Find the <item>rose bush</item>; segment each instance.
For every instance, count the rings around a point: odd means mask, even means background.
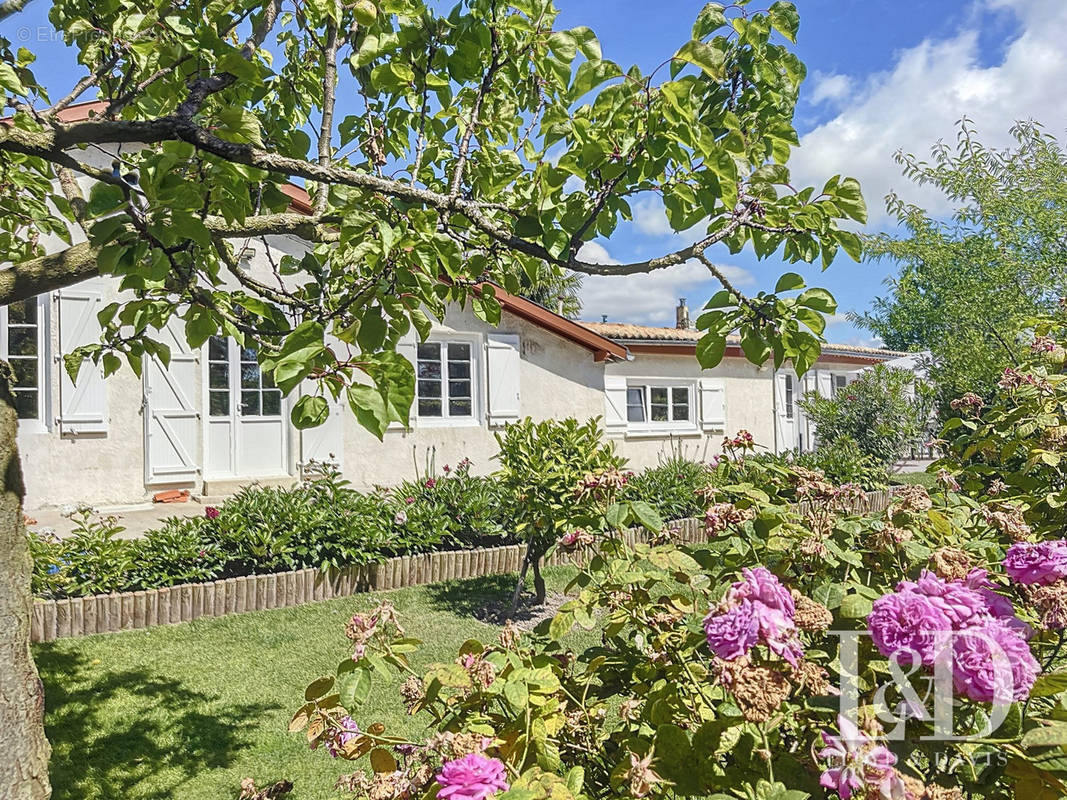
[[[899,487],[885,513],[862,515],[845,513],[863,493],[853,485],[836,486],[816,471],[753,457],[755,443],[744,432],[723,441],[724,457],[708,467],[708,485],[702,489],[707,541],[683,543],[646,508],[630,503],[607,476],[587,475],[573,489],[584,497],[581,527],[556,526],[556,548],[570,553],[576,572],[559,612],[530,633],[507,625],[496,642],[467,641],[453,661],[414,671],[409,657],[421,644],[407,637],[390,605],[352,619],[348,629],[354,649],[333,674],[312,683],[291,726],[339,758],[369,761],[370,769],[344,776],[338,786],[380,800],[450,795],[507,800],[671,796],[796,800],[827,796],[877,798],[1060,797],[1067,787],[1067,671],[1060,671],[1063,629],[1067,621],[1067,582],[1061,569],[1067,542],[1036,535],[1009,488],[994,503],[968,495],[948,472],[932,495],[920,486]],[[429,736],[408,740],[361,716],[362,704],[391,671],[403,676],[398,702],[428,721]],[[951,730],[934,718],[930,690],[946,674]],[[849,668],[845,642],[855,642],[858,670]],[[843,708],[841,693],[856,698],[856,709]],[[645,531],[636,538],[624,532],[635,524]]]

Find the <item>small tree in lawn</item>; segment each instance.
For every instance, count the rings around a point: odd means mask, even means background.
[[[840,440],[849,440],[855,443],[860,452],[876,460],[880,465],[887,466],[897,460],[925,432],[930,410],[930,390],[916,378],[912,372],[879,364],[868,370],[832,398],[810,393],[798,402],[807,416],[814,423],[820,445],[832,446]]]
[[[51,93],[33,76],[34,51],[0,39],[0,107],[11,111],[0,125],[0,261],[0,305],[107,275],[126,293],[101,314],[102,341],[66,355],[72,372],[88,357],[112,374],[125,360],[137,371],[145,358],[170,359],[156,332],[177,320],[193,349],[220,333],[257,349],[263,368],[287,394],[311,378],[319,391],[294,402],[293,423],[310,427],[329,416],[325,393],[346,398],[360,422],[380,438],[393,421],[407,424],[415,390],[414,370],[395,347],[413,328],[422,339],[451,303],[467,303],[490,324],[501,317],[493,283],[517,293],[537,270],[626,276],[698,261],[722,287],[699,320],[698,360],[707,368],[723,359],[728,333],[741,332],[751,358],[808,369],[820,352],[824,317],[837,307],[828,292],[792,280],[751,297],[738,292],[714,257],[715,248],[734,253],[751,244],[758,257],[830,264],[840,248],[858,259],[861,240],[838,222],[866,219],[858,182],[833,175],[821,188],[793,186],[786,163],[798,139],[792,119],[805,67],[790,49],[800,22],[793,4],[779,0],[766,9],[710,3],[699,12],[689,39],[650,74],[607,60],[590,28],[554,29],[558,11],[549,0],[466,0],[443,16],[426,0],[222,0],[193,8],[168,0],[107,4],[79,0],[54,0],[49,16],[59,38],[75,47],[85,75]],[[13,511],[0,516],[0,608],[12,623],[0,629],[0,675],[6,702],[0,711],[0,795],[17,799],[47,797],[47,747],[41,730],[39,689],[28,650],[29,580],[13,425],[0,425],[0,452],[6,453],[5,488]],[[611,234],[647,194],[661,199],[675,231],[700,227],[690,244],[634,263],[597,265],[579,256],[583,243]],[[242,269],[237,255],[245,241],[272,235],[303,241],[307,252],[276,265],[287,280],[265,283]],[[294,180],[309,189],[309,214],[291,213],[285,187]],[[89,119],[69,121],[63,110],[95,94],[100,103]],[[99,168],[87,155],[104,151],[116,159],[113,169]],[[0,4],[0,20],[20,10],[18,1]],[[53,236],[70,245],[55,253],[44,248]]]
[[[546,589],[541,570],[541,563],[546,552],[564,535],[594,524],[595,512],[592,495],[583,491],[583,483],[600,480],[608,473],[617,473],[625,461],[615,453],[613,443],[603,443],[598,419],[590,420],[583,424],[572,418],[560,421],[550,420],[537,423],[528,418],[508,426],[496,436],[500,451],[497,456],[502,466],[498,475],[505,488],[505,495],[514,498],[510,516],[515,522],[515,533],[526,542],[526,553],[509,612],[516,612],[528,571],[533,570],[536,603],[545,603]]]

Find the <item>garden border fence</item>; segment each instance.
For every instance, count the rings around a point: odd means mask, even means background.
[[[288,607],[369,592],[397,589],[456,579],[464,579],[520,571],[525,545],[516,544],[489,548],[435,552],[391,558],[381,562],[323,571],[315,567],[286,572],[244,576],[208,582],[145,590],[52,600],[36,600],[32,610],[31,641],[37,643],[104,633],[134,630],[253,611]],[[668,523],[679,540],[694,543],[707,540],[702,519],[688,518]],[[879,513],[888,506],[891,491],[871,492],[845,510],[854,513]],[[624,535],[629,543],[634,544],[642,535],[633,528]],[[550,565],[566,564],[564,554],[558,553],[546,561]]]

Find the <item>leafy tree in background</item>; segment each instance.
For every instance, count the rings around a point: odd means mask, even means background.
[[[858,379],[830,398],[810,393],[798,402],[817,430],[819,447],[832,447],[840,441],[844,447],[853,442],[860,453],[870,457],[883,467],[891,465],[924,433],[929,415],[929,403],[925,402],[928,391],[910,371],[879,364],[863,372]]]
[[[391,422],[407,423],[414,394],[413,368],[394,348],[413,327],[422,338],[449,303],[465,302],[490,323],[501,316],[493,283],[515,293],[540,270],[623,276],[674,267],[696,259],[724,286],[700,317],[699,360],[708,368],[722,360],[728,334],[740,330],[751,358],[808,369],[820,352],[824,317],[836,307],[828,292],[789,280],[773,292],[744,296],[731,285],[712,254],[752,247],[758,256],[830,264],[840,247],[858,259],[861,240],[837,224],[867,214],[857,181],[835,175],[821,188],[793,188],[786,163],[797,138],[792,119],[805,67],[789,48],[800,26],[796,9],[787,1],[753,12],[745,1],[704,6],[687,41],[650,75],[603,58],[598,40],[587,27],[555,31],[556,10],[549,0],[466,0],[444,14],[422,0],[219,0],[210,4],[149,0],[134,4],[55,0],[48,17],[86,72],[71,85],[47,91],[33,75],[34,52],[0,40],[0,105],[12,114],[0,126],[0,216],[0,305],[108,275],[133,297],[103,311],[104,340],[67,356],[71,371],[90,356],[112,374],[125,360],[137,371],[146,357],[170,358],[154,334],[175,319],[193,348],[219,332],[258,349],[263,367],[286,393],[313,377],[320,392],[293,404],[296,425],[315,425],[327,416],[326,392],[346,397],[360,422],[380,437]],[[28,559],[21,519],[14,409],[0,402],[0,454],[5,458],[5,493],[0,504],[0,617],[16,621],[0,630],[0,794],[18,800],[48,794],[39,689],[28,648]],[[650,192],[662,197],[674,230],[703,229],[692,245],[629,264],[595,265],[579,258],[580,246],[631,217],[631,202]],[[274,234],[306,242],[308,254],[280,261],[285,285],[262,283],[239,267],[236,244]],[[63,109],[94,95],[104,103],[88,121],[64,121]],[[300,181],[312,196],[309,214],[291,213],[284,187]],[[112,169],[94,166],[90,153],[117,158]],[[55,253],[44,249],[50,235],[70,245]],[[325,346],[327,332],[346,344],[341,353]],[[0,19],[18,10],[18,1],[0,6]]]
[[[1026,333],[1031,317],[1051,311],[1067,290],[1067,158],[1056,139],[1034,122],[1017,124],[1012,130],[1016,145],[1006,149],[990,148],[980,143],[972,126],[964,119],[954,148],[942,142],[934,147],[929,162],[901,152],[896,156],[906,175],[918,184],[936,187],[956,210],[947,220],[890,194],[886,204],[904,228],[904,234],[883,233],[865,241],[865,256],[900,263],[900,273],[888,282],[892,293],[876,300],[872,311],[857,319],[894,349],[931,351],[930,379],[938,386],[942,411],[952,399],[968,391],[990,398],[1002,370],[1019,362],[1029,338]]]
[[[520,277],[520,289],[519,294],[545,307],[571,319],[577,319],[583,307],[579,294],[582,284],[582,275],[574,272],[561,272],[546,265],[541,265],[532,271],[532,275],[524,273]]]

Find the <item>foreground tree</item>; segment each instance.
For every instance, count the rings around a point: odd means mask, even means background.
[[[956,210],[948,221],[892,195],[887,200],[888,207],[905,229],[903,234],[881,234],[865,243],[868,258],[889,259],[900,264],[900,273],[889,282],[891,294],[878,300],[860,322],[882,337],[888,347],[905,350],[928,350],[932,355],[930,377],[940,390],[942,410],[954,398],[971,391],[989,399],[1003,370],[1019,362],[1029,339],[1024,334],[1034,316],[1050,312],[1067,292],[1067,242],[1062,233],[1067,224],[1067,157],[1056,140],[1034,123],[1020,123],[1011,130],[1017,146],[1002,150],[984,146],[966,121],[962,122],[955,148],[939,142],[928,162],[906,154],[896,156],[911,180],[938,188]]]
[[[193,348],[220,332],[258,348],[263,366],[286,393],[308,378],[319,380],[319,393],[293,405],[296,425],[315,425],[327,415],[325,392],[346,396],[361,423],[380,436],[391,421],[406,424],[414,393],[414,371],[394,347],[413,326],[422,337],[450,303],[468,303],[490,323],[500,318],[493,283],[515,292],[541,271],[627,276],[699,260],[723,285],[697,323],[705,333],[697,353],[705,367],[721,360],[728,332],[741,331],[750,359],[792,360],[802,372],[817,358],[830,295],[789,275],[772,292],[743,297],[714,263],[712,247],[829,265],[840,247],[857,259],[860,239],[837,226],[844,217],[862,221],[866,212],[856,180],[833,176],[820,190],[792,188],[786,162],[797,137],[791,120],[804,67],[789,49],[800,23],[790,2],[752,13],[745,2],[706,5],[693,25],[692,38],[650,75],[604,59],[590,29],[553,30],[557,11],[548,0],[466,0],[443,16],[422,0],[319,0],[291,5],[280,0],[231,0],[191,6],[166,0],[111,6],[80,0],[58,0],[49,16],[88,74],[52,97],[32,74],[33,52],[0,41],[0,89],[12,114],[0,127],[0,210],[0,303],[8,303],[100,275],[110,276],[134,298],[103,310],[104,340],[67,356],[72,371],[89,355],[113,373],[124,359],[137,371],[144,357],[170,358],[153,333],[179,319]],[[701,228],[695,243],[646,261],[614,265],[591,264],[578,257],[582,243],[613,232],[635,198],[651,192],[661,195],[674,229]],[[240,268],[234,241],[278,234],[306,241],[308,254],[276,265],[284,280],[267,285]],[[42,774],[46,748],[10,749],[8,741],[32,740],[41,720],[27,713],[0,734],[0,759],[20,759],[5,797],[38,796],[21,776]],[[3,559],[16,615],[23,622],[30,607],[24,559]],[[64,122],[66,108],[95,92],[101,102],[88,120]],[[293,180],[304,183],[312,197],[306,213],[292,213],[286,187]],[[70,244],[78,227],[87,241],[47,253],[50,235]],[[25,625],[3,629],[21,653]],[[93,165],[101,150],[115,160],[111,169]],[[344,343],[345,354],[326,346],[327,333]]]

